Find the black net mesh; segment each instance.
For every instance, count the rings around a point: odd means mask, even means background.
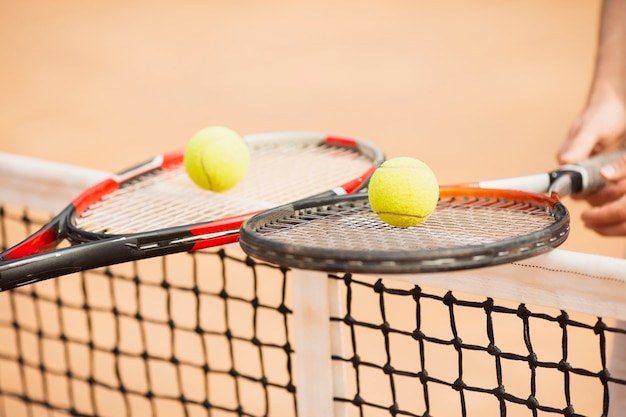
[[[626,383],[609,372],[609,339],[624,338],[626,333],[623,328],[613,327],[603,319],[542,307],[508,303],[487,298],[430,289],[424,290],[418,286],[348,274],[343,276],[329,275],[341,284],[346,311],[331,318],[336,332],[343,334],[343,352],[334,352],[333,360],[342,365],[350,385],[343,395],[334,399],[357,415],[370,415],[372,410],[385,411],[384,415],[433,416],[445,415],[468,416],[607,415],[611,389]]]
[[[276,267],[255,265],[242,256],[232,256],[222,249],[149,260],[62,277],[0,294],[0,415],[163,416],[258,416],[295,414],[295,390],[292,374],[292,351],[288,323],[291,311],[286,302],[287,284],[286,271]],[[3,247],[33,232],[46,217],[5,207],[2,211],[0,231]],[[260,281],[257,272],[270,268],[270,272]]]
[[[0,294],[0,416],[293,416],[297,414],[296,385],[298,355],[293,349],[292,276],[285,268],[252,261],[234,246],[214,250],[156,258],[54,279]],[[609,358],[614,341],[626,346],[626,331],[611,320],[547,308],[494,300],[479,296],[426,288],[398,281],[350,274],[329,276],[329,283],[339,288],[339,312],[330,316],[331,331],[336,337],[333,350],[333,368],[346,382],[335,388],[335,406],[348,416],[478,416],[607,415],[615,389],[625,385],[624,376],[613,371]],[[3,249],[35,231],[50,216],[17,207],[0,207],[0,238]]]

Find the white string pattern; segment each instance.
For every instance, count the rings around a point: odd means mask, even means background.
[[[220,193],[203,190],[194,184],[188,177],[182,165],[172,169],[154,172],[143,176],[104,196],[73,220],[76,227],[88,232],[114,234],[125,234],[199,223],[258,211],[320,193],[332,189],[361,176],[373,165],[371,159],[354,149],[302,142],[285,142],[277,144],[267,143],[250,145],[251,161],[247,175],[239,184],[230,190]]]
[[[287,243],[291,245],[332,250],[374,251],[401,250],[422,250],[463,247],[470,245],[478,245],[510,239],[542,230],[555,222],[553,214],[545,208],[525,202],[517,202],[505,199],[497,200],[476,198],[471,200],[449,199],[442,199],[433,213],[422,225],[403,229],[384,224],[371,209],[366,200],[354,203],[347,203],[299,210],[291,217],[270,222],[255,231],[273,241]]]

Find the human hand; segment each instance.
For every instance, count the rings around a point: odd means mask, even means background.
[[[623,101],[614,88],[606,87],[596,89],[586,109],[574,123],[568,134],[557,155],[559,162],[563,164],[578,162],[594,154],[612,150],[621,146],[626,132],[626,108]],[[602,235],[609,236],[626,235],[626,158],[623,157],[604,167],[601,172],[602,177],[608,182],[606,186],[594,193],[584,197],[592,207],[582,213],[581,218],[586,227]]]
[[[557,154],[557,158],[561,164],[576,163],[594,154],[609,150],[615,149],[620,146],[626,133],[626,108],[622,99],[613,88],[606,87],[598,90],[603,91],[595,95],[585,110],[573,124]]]
[[[626,154],[622,157],[610,164],[602,168],[601,173],[602,177],[609,182],[602,189],[586,197],[587,201],[591,204],[591,208],[583,212],[581,217],[583,222],[586,227],[602,235],[609,236],[626,236]]]

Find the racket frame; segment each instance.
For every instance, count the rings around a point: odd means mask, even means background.
[[[440,188],[440,199],[457,198],[501,200],[505,198],[511,202],[522,201],[553,210],[555,221],[545,228],[513,239],[474,245],[413,251],[404,249],[388,250],[383,252],[367,250],[344,250],[296,245],[264,238],[257,233],[258,229],[279,219],[288,218],[300,212],[312,211],[319,207],[325,207],[341,204],[361,204],[367,202],[367,196],[363,193],[298,202],[271,209],[251,218],[244,223],[241,230],[240,245],[247,254],[260,260],[292,268],[334,272],[387,274],[396,274],[449,271],[488,266],[511,262],[540,254],[560,245],[567,239],[569,232],[569,212],[554,192],[551,196],[512,190],[508,191],[494,189]]]
[[[72,224],[74,218],[103,196],[120,188],[142,176],[158,170],[166,170],[181,164],[184,150],[177,150],[170,153],[157,156],[148,161],[114,175],[92,186],[83,192],[41,229],[23,241],[0,254],[0,291],[67,274],[109,265],[180,252],[194,251],[238,242],[240,227],[244,221],[261,210],[200,223],[172,227],[144,232],[125,234],[102,234],[83,231]],[[246,135],[244,139],[251,144],[298,142],[309,142],[356,149],[372,161],[372,166],[360,175],[346,183],[309,198],[349,194],[365,188],[370,176],[385,158],[382,151],[372,144],[363,140],[332,135],[320,132],[277,132]],[[55,249],[66,238],[73,246]]]

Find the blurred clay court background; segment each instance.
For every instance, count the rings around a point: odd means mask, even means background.
[[[157,154],[182,147],[198,129],[211,125],[226,125],[242,133],[291,130],[314,130],[361,137],[382,146],[389,157],[414,156],[430,164],[442,184],[529,174],[556,166],[555,152],[584,103],[593,67],[600,0],[280,0],[248,1],[72,0],[37,2],[29,0],[0,0],[0,150],[108,171],[118,171]],[[624,253],[624,238],[601,238],[583,228],[578,220],[585,203],[567,201],[575,222],[565,249],[621,257]],[[100,343],[116,340],[114,332],[100,329]]]
[[[600,2],[596,0],[427,0],[354,0],[176,1],[65,0],[52,2],[6,0],[0,1],[0,150],[115,172],[156,154],[184,146],[190,136],[204,126],[222,124],[244,133],[289,130],[318,130],[361,137],[382,146],[389,157],[405,155],[420,158],[433,167],[441,183],[486,179],[543,171],[556,165],[554,153],[584,102],[592,71]],[[622,257],[624,239],[602,238],[584,230],[578,220],[583,203],[569,203],[575,223],[566,249]]]

